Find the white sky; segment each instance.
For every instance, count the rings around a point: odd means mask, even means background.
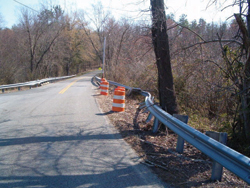
[[[139,10],[147,10],[150,6],[150,0],[137,0],[16,0],[34,9],[39,10],[39,3],[46,1],[55,4],[59,4],[64,8],[66,4],[67,9],[71,9],[75,10],[77,9],[90,10],[91,4],[101,1],[105,9],[109,9],[116,18],[123,16],[131,17],[135,19],[140,19],[141,13],[140,15]],[[189,21],[193,21],[195,19],[198,21],[199,18],[203,18],[208,22],[218,22],[223,21],[238,11],[237,7],[227,9],[221,12],[221,5],[217,3],[217,8],[213,6],[206,9],[207,4],[209,0],[165,0],[165,5],[169,8],[166,10],[166,14],[173,13],[175,14],[175,19],[178,20],[181,14],[186,14]],[[18,22],[18,18],[20,7],[25,7],[12,0],[0,0],[0,12],[5,22],[4,26],[11,28],[12,25]],[[227,0],[226,3],[232,2],[232,0]],[[149,15],[149,13],[145,13],[144,15]],[[220,0],[223,2],[226,0]],[[142,3],[137,4],[141,1]]]

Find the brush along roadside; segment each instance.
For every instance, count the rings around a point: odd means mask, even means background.
[[[148,114],[144,109],[140,110],[138,107],[140,102],[144,101],[144,97],[134,95],[126,96],[126,104],[125,111],[121,113],[111,113],[113,98],[113,92],[115,88],[111,86],[109,92],[108,96],[95,95],[96,99],[100,107],[104,113],[108,117],[110,121],[120,133],[125,141],[130,144],[133,149],[137,152],[138,156],[142,159],[142,163],[148,166],[164,181],[171,184],[175,187],[250,187],[243,181],[229,171],[224,168],[223,171],[223,177],[221,182],[212,182],[210,181],[212,162],[209,158],[194,147],[186,142],[185,145],[183,154],[178,154],[175,150],[177,139],[177,135],[170,130],[168,131],[159,131],[155,134],[152,133],[153,120],[147,124],[146,121]]]

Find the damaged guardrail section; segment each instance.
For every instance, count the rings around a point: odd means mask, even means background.
[[[134,88],[127,86],[108,80],[109,84],[125,87],[127,89],[131,92],[134,91],[138,92],[145,97],[145,103],[141,105],[142,109],[145,106],[150,113],[148,119],[150,119],[154,116],[155,118],[153,130],[157,130],[158,122],[162,123],[173,131],[179,136],[180,140],[184,140],[191,144],[198,149],[218,163],[220,164],[235,174],[249,184],[250,184],[250,158],[241,154],[236,151],[217,141],[209,137],[179,120],[160,108],[158,105],[154,104],[153,99],[150,93],[142,90],[138,88]],[[216,170],[213,166],[212,173],[213,180],[220,180],[216,178],[221,176],[216,176]],[[100,82],[101,79],[99,77],[95,77],[96,80]],[[177,152],[178,150],[178,142],[177,144]]]

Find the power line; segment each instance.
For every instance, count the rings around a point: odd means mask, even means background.
[[[15,1],[17,3],[18,3],[26,7],[27,8],[28,8],[34,11],[40,13],[38,11],[20,2],[16,0],[12,0]]]

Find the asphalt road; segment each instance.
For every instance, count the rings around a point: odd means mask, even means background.
[[[134,152],[106,120],[99,108],[94,98],[96,87],[92,85],[91,78],[98,72],[93,72],[82,76],[50,84],[29,90],[10,93],[0,94],[0,187],[44,187],[48,188],[57,187],[64,188],[87,187],[119,188],[132,187],[167,187],[145,166],[139,163]]]

